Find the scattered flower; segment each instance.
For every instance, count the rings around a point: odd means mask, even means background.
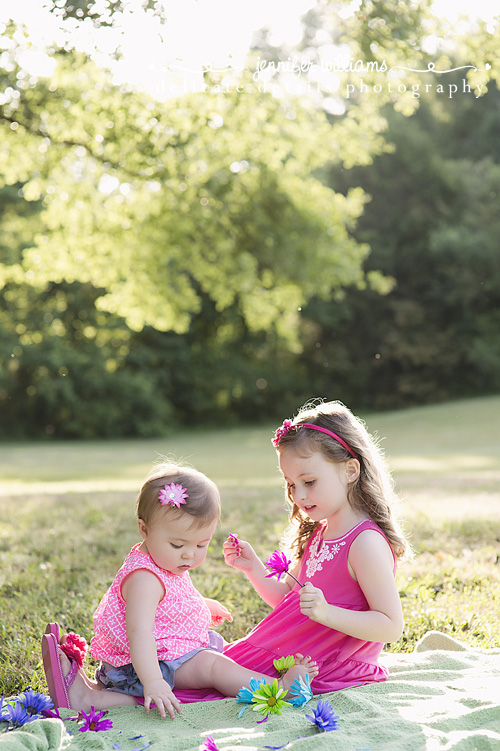
[[[266,575],[267,579],[277,574],[277,580],[280,580],[282,575],[285,574],[289,575],[299,586],[304,587],[289,571],[291,563],[287,558],[285,554],[275,550],[268,560],[265,562],[265,566],[272,572]]]
[[[42,714],[43,711],[50,710],[53,706],[51,699],[38,692],[36,692],[30,689],[18,695],[18,701],[25,709],[28,714],[32,716]]]
[[[112,721],[108,719],[100,719],[107,714],[107,710],[96,713],[95,709],[92,705],[89,715],[82,711],[81,713],[85,721],[84,725],[78,730],[81,732],[91,731],[96,732],[108,730],[113,727]]]
[[[279,444],[281,438],[288,434],[290,431],[295,429],[290,419],[284,419],[282,426],[275,431],[275,435],[272,441],[273,444],[276,448]]]
[[[291,705],[281,697],[286,696],[286,690],[278,685],[278,681],[276,678],[272,684],[264,683],[254,692],[252,697],[253,711],[259,711],[263,713],[280,714],[283,707]]]
[[[295,659],[293,655],[288,655],[288,656],[273,660],[273,664],[277,672],[279,677],[282,677],[289,669],[295,665]]]
[[[246,704],[240,711],[238,715],[238,719],[242,716],[248,705],[252,703],[253,696],[255,691],[260,687],[258,686],[266,683],[265,678],[261,677],[258,681],[254,678],[250,678],[250,688],[244,686],[240,690],[235,698],[237,702]]]
[[[43,710],[42,711],[41,713],[44,718],[62,719],[59,712],[59,710],[56,706],[56,708]]]
[[[209,734],[206,738],[205,742],[202,747],[201,751],[219,751],[217,746],[212,736],[210,735]]]
[[[309,675],[307,673],[304,678],[299,675],[291,685],[289,690],[293,697],[290,701],[294,707],[298,707],[302,706],[310,701],[312,697],[312,691],[310,685]]]
[[[0,698],[0,723],[6,723],[6,726],[5,731],[9,730],[8,729],[9,721],[4,715],[3,710],[3,704],[4,698],[2,695]]]
[[[332,731],[338,729],[338,721],[339,717],[335,714],[333,709],[328,701],[319,700],[316,709],[313,710],[314,715],[306,715],[306,718],[316,725],[318,729],[325,731]]]
[[[166,485],[161,489],[158,497],[160,501],[161,505],[174,505],[179,509],[181,505],[186,503],[185,499],[189,497],[186,488],[183,488],[181,484],[170,483],[172,484]]]
[[[267,722],[267,721],[269,717],[269,712],[263,719],[259,720],[257,720],[257,724],[261,724],[262,723]]]
[[[21,727],[26,724],[38,718],[37,717],[29,714],[21,703],[17,699],[14,704],[8,704],[3,708],[2,721],[8,720],[9,724],[9,730]]]

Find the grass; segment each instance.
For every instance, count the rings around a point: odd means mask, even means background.
[[[220,599],[231,609],[236,620],[222,629],[226,640],[242,637],[268,611],[242,575],[225,567],[220,551],[223,540],[230,530],[251,541],[259,554],[266,557],[276,546],[286,523],[286,506],[271,440],[272,426],[214,431],[192,431],[157,440],[101,442],[32,443],[0,445],[0,643],[0,694],[10,695],[30,686],[46,691],[40,653],[40,636],[47,622],[53,620],[90,638],[92,634],[92,613],[128,550],[138,540],[134,519],[134,503],[140,482],[158,455],[174,454],[210,475],[220,485],[223,502],[223,516],[204,566],[192,574],[196,585],[205,595]],[[407,626],[401,641],[387,647],[394,651],[409,651],[428,629],[439,629],[475,647],[500,647],[500,547],[500,507],[498,493],[500,474],[500,398],[488,398],[389,413],[364,416],[370,430],[386,437],[383,444],[394,472],[402,500],[399,511],[411,535],[416,557],[400,566],[397,576]]]

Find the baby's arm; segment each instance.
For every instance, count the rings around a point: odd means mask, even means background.
[[[393,573],[393,556],[388,544],[380,534],[373,530],[364,530],[352,544],[349,553],[349,564],[366,598],[370,609],[366,611],[356,611],[332,605],[327,602],[321,589],[314,587],[310,582],[300,592],[302,613],[317,622],[346,634],[363,640],[383,643],[396,641],[400,638],[403,627],[403,618],[399,595]]]
[[[216,600],[208,598],[204,598],[205,602],[209,608],[212,618],[212,625],[220,625],[226,618],[230,623],[233,619],[231,613],[227,609],[227,608]]]
[[[230,537],[223,544],[224,557],[227,564],[244,572],[247,577],[261,598],[273,608],[277,605],[284,596],[289,593],[295,583],[287,575],[279,581],[273,577],[265,578],[269,572],[248,542],[239,539],[237,545]]]
[[[174,708],[179,714],[181,711],[180,704],[169,685],[163,678],[158,662],[156,643],[153,634],[154,621],[157,605],[164,595],[164,589],[158,578],[152,572],[142,569],[134,572],[127,577],[122,586],[122,594],[126,602],[126,620],[127,636],[129,641],[132,663],[137,674],[143,685],[144,691],[144,706],[146,711],[150,710],[151,702],[155,703],[162,717],[166,716],[165,709],[173,720],[175,716]]]

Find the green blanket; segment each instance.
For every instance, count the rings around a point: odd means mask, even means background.
[[[153,751],[199,751],[207,735],[212,735],[219,750],[253,751],[290,744],[287,748],[304,750],[337,749],[344,751],[450,751],[480,751],[500,748],[500,650],[473,650],[437,632],[430,632],[421,640],[413,654],[384,654],[383,659],[389,668],[390,676],[386,682],[341,691],[325,695],[339,717],[339,730],[324,733],[318,730],[304,717],[311,710],[285,708],[281,716],[273,715],[266,722],[257,724],[262,715],[247,709],[239,720],[238,713],[242,706],[231,699],[184,705],[182,715],[173,720],[160,718],[157,713],[146,714],[141,707],[125,707],[110,711],[107,717],[113,720],[113,730],[79,733],[77,723],[54,720],[37,721],[0,737],[0,751],[56,751],[63,748],[72,751],[96,749],[130,751],[150,746]],[[73,734],[67,736],[64,726]],[[310,704],[316,706],[317,697]]]

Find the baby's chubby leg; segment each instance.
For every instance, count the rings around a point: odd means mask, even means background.
[[[269,676],[257,671],[248,669],[239,665],[228,657],[220,653],[209,650],[203,650],[184,663],[175,672],[175,689],[213,688],[227,696],[236,696],[243,686],[248,686],[252,677],[257,679],[264,677],[269,684],[278,676]],[[297,654],[295,666],[289,669],[282,680],[283,686],[288,689],[295,679],[299,676],[309,675],[311,682],[318,673],[316,662]]]

